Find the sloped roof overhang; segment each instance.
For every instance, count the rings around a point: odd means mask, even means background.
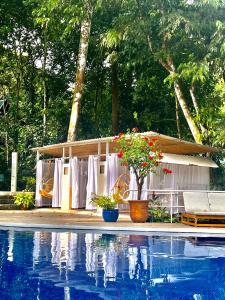
[[[84,156],[99,154],[99,149],[101,149],[101,154],[105,154],[108,150],[111,153],[115,152],[116,145],[111,136],[102,138],[83,140],[78,141],[61,143],[57,144],[49,145],[41,147],[32,148],[32,150],[40,153],[49,155],[53,157],[67,157],[71,156],[86,157]],[[181,154],[188,155],[210,153],[217,152],[218,149],[209,146],[186,141],[172,137],[160,134],[153,132],[146,132],[141,135],[145,135],[158,138],[158,146],[160,150],[164,153]]]

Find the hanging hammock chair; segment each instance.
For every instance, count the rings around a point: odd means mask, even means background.
[[[50,178],[51,174],[51,166],[52,162],[50,160],[48,163],[48,168],[46,176],[44,177],[42,181],[41,188],[39,190],[39,194],[43,197],[48,199],[51,200],[53,195],[53,188],[54,178]]]
[[[114,200],[119,204],[127,204],[127,202],[126,200],[129,196],[129,189],[130,177],[128,174],[124,173],[125,174],[121,174],[117,179],[112,189],[111,193]]]

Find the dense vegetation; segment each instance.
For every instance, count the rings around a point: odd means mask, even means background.
[[[141,131],[150,130],[177,137],[223,148],[225,141],[225,72],[224,68],[225,52],[225,0],[219,0],[56,0],[1,0],[0,5],[0,110],[0,173],[5,175],[6,180],[0,183],[0,190],[9,188],[10,155],[12,151],[19,151],[19,185],[23,188],[27,177],[34,175],[35,158],[30,150],[32,147],[69,140],[80,139],[110,135],[134,127],[139,127]],[[220,187],[224,184],[223,169],[221,167],[213,181]],[[222,153],[214,158],[222,164]]]

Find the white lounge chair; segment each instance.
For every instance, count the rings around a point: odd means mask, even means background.
[[[184,224],[191,225],[197,227],[206,227],[210,226],[215,227],[225,227],[225,223],[219,223],[218,220],[225,220],[225,193],[209,192],[210,193],[204,192],[183,192],[184,201],[185,213],[182,213],[181,218],[181,222]],[[203,223],[198,221],[205,221]]]

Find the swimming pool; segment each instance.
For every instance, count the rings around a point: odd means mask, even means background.
[[[116,235],[91,232],[67,232],[0,230],[0,299],[4,300],[33,299],[41,300],[45,299],[84,300],[98,300],[102,299],[123,300],[127,299],[138,300],[152,299],[161,300],[188,300],[200,300],[225,299],[225,238],[217,238],[191,237],[185,238],[169,236],[164,237],[120,234]]]

